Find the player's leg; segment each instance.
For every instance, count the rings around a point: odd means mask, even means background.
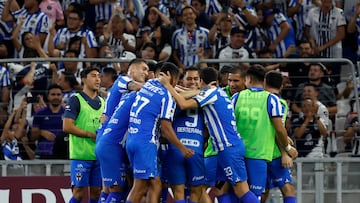
[[[162,187],[161,181],[159,176],[156,177],[151,179],[150,178],[150,183],[149,188],[147,192],[147,201],[145,202],[152,203],[158,203],[160,199],[160,195]]]
[[[150,180],[144,179],[139,179],[135,178],[134,181],[133,185],[128,195],[126,202],[129,203],[140,203],[143,197],[146,193],[148,189],[149,181]]]
[[[187,159],[185,159],[185,167],[187,179],[186,183],[187,182],[190,186],[190,195],[189,202],[199,202],[202,194],[202,187],[203,189],[206,182],[205,175],[205,165],[204,161],[203,154],[196,152],[191,158]]]
[[[89,192],[89,202],[92,203],[97,203],[99,199],[101,191],[102,181],[101,175],[100,162],[97,160],[93,161],[89,161],[91,162],[91,166],[89,178],[89,187],[90,185]]]

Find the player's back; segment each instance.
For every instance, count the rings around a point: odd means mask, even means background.
[[[132,106],[130,113],[129,125],[128,134],[128,139],[132,139],[135,135],[138,142],[149,142],[157,144],[158,142],[158,136],[159,122],[160,118],[166,118],[166,115],[173,114],[174,101],[173,101],[171,96],[167,90],[164,86],[160,84],[159,80],[153,79],[146,82],[138,92],[135,101]]]
[[[241,141],[240,137],[236,129],[236,125],[233,107],[225,91],[218,87],[219,88],[213,88],[205,89],[198,94],[195,98],[203,109],[207,126],[213,142],[213,146],[215,151],[222,151],[226,147],[239,144]]]
[[[129,114],[133,103],[134,103],[136,95],[136,92],[130,92],[132,93],[124,94],[122,97],[115,111],[106,126],[101,139],[100,140],[101,142],[114,143],[122,143],[129,124]]]

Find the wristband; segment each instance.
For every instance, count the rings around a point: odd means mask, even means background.
[[[291,146],[289,143],[285,148],[286,153],[287,152],[290,151],[292,147]]]

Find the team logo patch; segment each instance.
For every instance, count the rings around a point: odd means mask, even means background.
[[[76,179],[79,183],[80,182],[82,178],[82,174],[80,173],[76,173]]]

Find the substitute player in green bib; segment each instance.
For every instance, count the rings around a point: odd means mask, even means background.
[[[72,194],[73,195],[69,202],[72,203],[80,203],[84,197],[88,187],[90,187],[89,198],[89,202],[93,203],[97,202],[100,194],[101,186],[101,180],[100,165],[95,156],[95,147],[96,131],[100,125],[100,118],[104,109],[104,100],[98,96],[98,92],[100,85],[100,74],[98,68],[88,68],[81,71],[81,76],[83,84],[83,91],[80,92],[71,97],[65,109],[63,127],[64,131],[70,134],[69,139],[70,158]]]
[[[282,124],[282,118],[283,114],[282,110],[282,106],[279,100],[279,97],[264,90],[263,86],[265,74],[265,69],[260,65],[252,65],[247,71],[245,79],[245,84],[248,89],[240,92],[240,93],[233,96],[233,102],[235,109],[236,125],[238,131],[243,139],[246,148],[245,159],[248,175],[248,181],[251,191],[260,198],[265,188],[267,175],[267,162],[272,161],[275,142],[275,135],[277,135],[280,146],[293,156],[297,155],[296,150],[292,149],[287,138],[287,134],[286,130]]]
[[[272,162],[268,162],[267,182],[266,191],[262,197],[261,202],[265,203],[269,189],[277,187],[282,191],[284,203],[296,203],[295,193],[295,189],[292,183],[291,173],[290,169],[293,165],[293,161],[291,157],[286,153],[284,149],[275,144],[274,149]],[[282,84],[283,79],[281,73],[276,71],[269,71],[265,76],[265,90],[279,96],[281,104],[283,113],[282,122],[285,127],[286,118],[288,114],[288,107],[287,103],[284,99],[280,98],[280,92]]]

